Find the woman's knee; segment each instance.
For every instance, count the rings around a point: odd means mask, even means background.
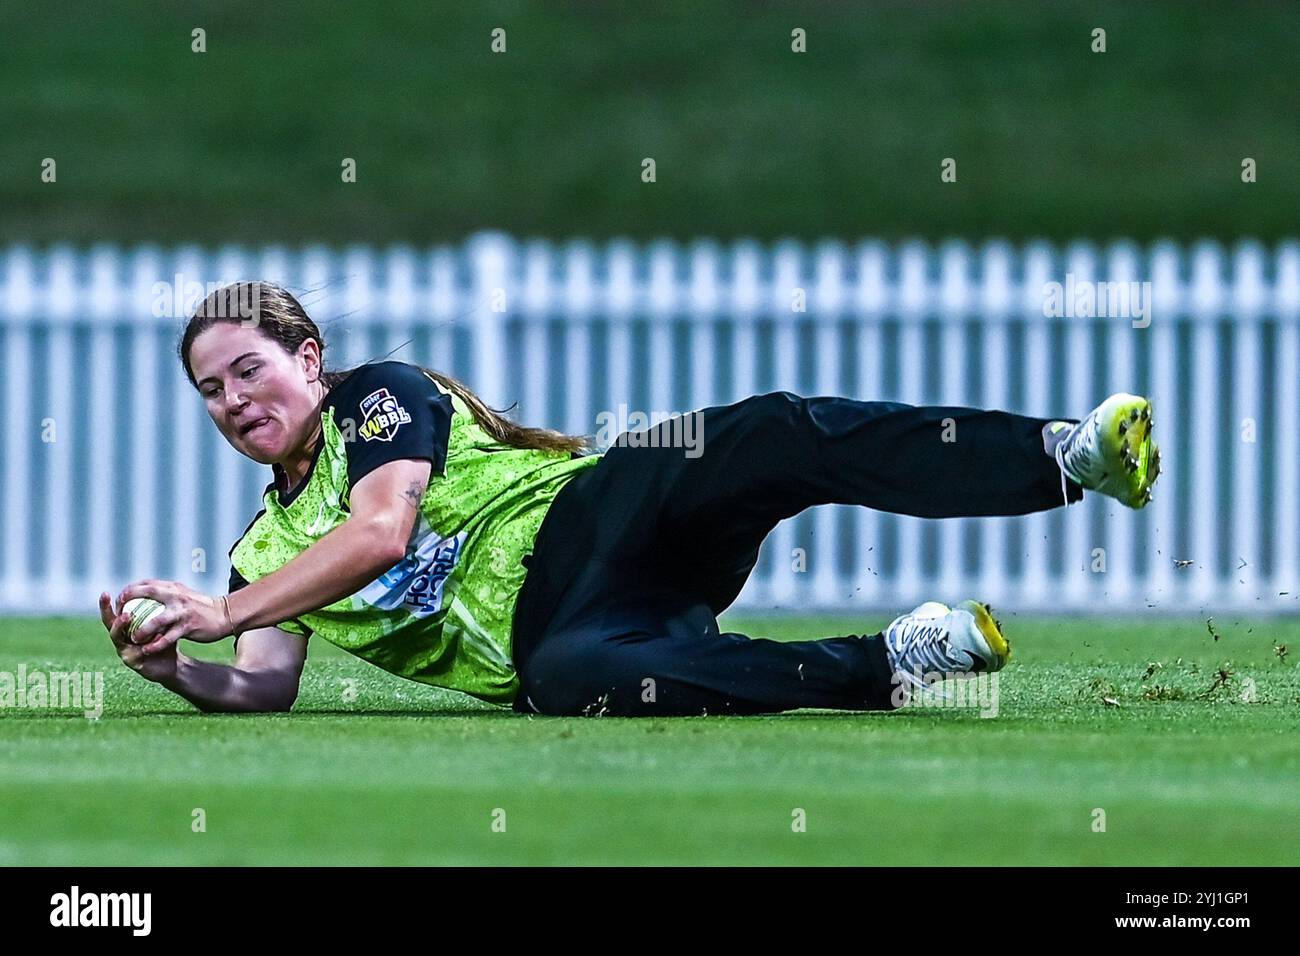
[[[607,710],[610,696],[616,691],[618,683],[618,662],[610,646],[578,634],[550,636],[539,645],[529,659],[520,675],[520,693],[534,712],[554,716],[595,716]]]

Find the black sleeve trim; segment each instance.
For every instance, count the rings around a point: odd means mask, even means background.
[[[431,461],[433,475],[445,474],[454,406],[451,397],[417,366],[399,362],[384,362],[360,368],[342,384],[334,409],[335,421],[345,436],[349,485],[354,486],[370,472],[389,462],[410,459]]]

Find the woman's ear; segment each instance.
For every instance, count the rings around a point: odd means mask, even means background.
[[[312,338],[307,338],[299,345],[298,356],[303,363],[308,383],[314,383],[320,381],[322,371],[321,356],[319,344]]]

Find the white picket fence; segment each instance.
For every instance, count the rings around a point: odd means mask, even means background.
[[[97,593],[145,577],[175,578],[214,594],[225,589],[228,549],[255,513],[270,470],[240,457],[222,440],[181,371],[175,348],[189,309],[207,284],[260,276],[290,286],[324,330],[331,368],[389,355],[449,371],[525,422],[595,434],[602,411],[683,411],[771,390],[999,408],[1045,416],[1080,416],[1108,392],[1127,389],[1152,395],[1166,469],[1152,506],[1137,514],[1090,495],[1082,504],[1033,516],[927,521],[844,507],[815,508],[776,529],[738,605],[750,609],[897,609],[925,600],[978,596],[1008,610],[1198,612],[1300,610],[1300,378],[1300,244],[1178,247],[920,244],[592,243],[521,242],[488,232],[452,248],[7,249],[0,252],[0,346],[4,423],[0,438],[0,612],[92,614]],[[1046,283],[1150,281],[1150,325],[1121,317],[1044,316]]]

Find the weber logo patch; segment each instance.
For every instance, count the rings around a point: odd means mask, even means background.
[[[362,415],[362,421],[358,431],[361,438],[366,441],[376,440],[391,441],[400,426],[411,421],[411,417],[385,387],[372,393],[362,400],[359,407]]]

